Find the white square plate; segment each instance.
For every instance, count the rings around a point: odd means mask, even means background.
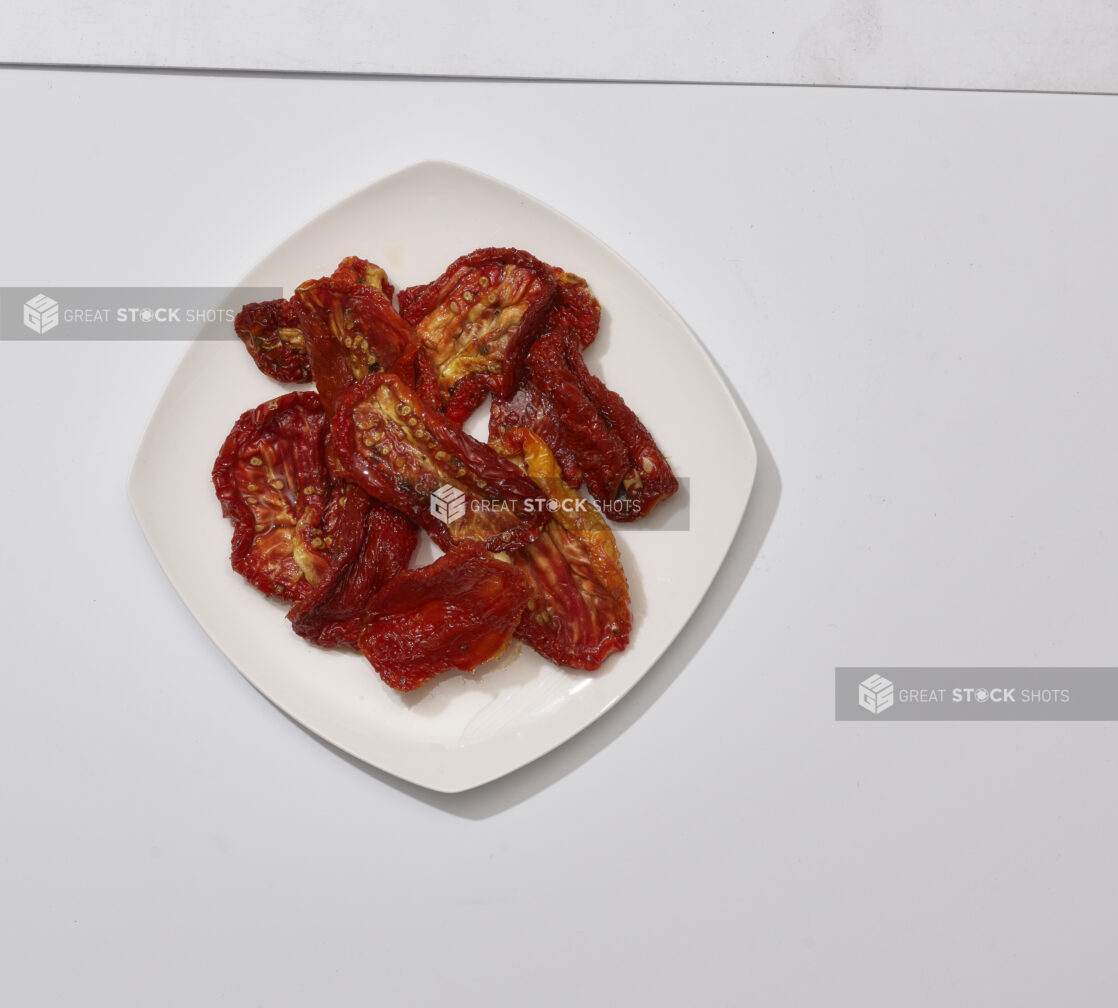
[[[587,353],[588,364],[641,416],[687,488],[639,524],[614,527],[632,591],[634,626],[630,647],[592,674],[559,669],[523,646],[474,676],[449,674],[412,694],[397,695],[356,652],[322,650],[297,637],[284,620],[284,606],[261,595],[232,571],[229,562],[231,526],[222,516],[209,478],[214,459],[231,425],[242,412],[287,390],[261,374],[236,338],[201,338],[193,344],[172,378],[144,436],[131,476],[128,491],[140,524],[161,565],[200,624],[246,678],[278,707],[319,736],[363,761],[411,782],[442,792],[459,792],[500,777],[550,751],[602,715],[645,675],[692,615],[714,578],[744,514],[756,470],[756,450],[740,412],[700,342],[662,297],[623,260],[577,224],[518,190],[453,164],[426,161],[379,181],[317,217],[268,256],[243,280],[244,285],[293,287],[305,279],[329,273],[344,256],[358,254],[385,267],[397,288],[432,280],[458,255],[485,246],[516,246],[586,278],[603,305],[602,332]],[[689,531],[666,531],[668,521],[689,503]]]

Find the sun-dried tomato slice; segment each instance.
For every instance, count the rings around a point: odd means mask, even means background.
[[[333,280],[345,281],[360,285],[370,286],[380,291],[391,301],[394,294],[394,288],[388,280],[386,272],[378,265],[362,258],[355,256],[349,256],[342,261],[330,276]]]
[[[494,552],[524,544],[537,536],[546,516],[539,508],[539,492],[533,483],[489,446],[470,437],[428,406],[397,374],[375,372],[342,394],[332,419],[332,441],[341,464],[350,479],[379,500],[396,508],[426,530],[440,547],[447,551],[464,542],[480,541]]]
[[[588,370],[579,348],[569,335],[566,341],[568,362],[590,401],[624,446],[628,460],[628,466],[623,474],[621,491],[611,500],[602,499],[598,502],[607,516],[615,521],[634,521],[649,514],[656,505],[676,493],[679,485],[668,461],[648,430],[620,395],[610,389]]]
[[[535,383],[527,372],[513,397],[507,400],[494,399],[491,407],[489,427],[489,443],[501,451],[500,446],[510,431],[524,427],[536,432],[549,446],[560,465],[564,481],[572,488],[579,488],[584,481],[583,469],[576,452],[569,441],[548,396]]]
[[[400,691],[411,691],[441,673],[453,668],[468,672],[503,653],[529,599],[530,590],[526,577],[512,564],[492,557],[475,545],[446,554],[428,566],[399,574],[372,598],[357,645],[389,686]]]
[[[548,266],[556,283],[555,297],[542,328],[546,329],[567,326],[575,329],[583,347],[589,346],[596,338],[600,324],[601,306],[584,279],[557,266]],[[398,301],[400,314],[414,326],[422,319],[424,311],[420,300],[433,284],[420,284],[405,289],[400,292]]]
[[[329,565],[316,586],[312,587],[288,614],[296,633],[322,646],[345,644],[355,646],[369,600],[376,592],[407,567],[419,539],[416,527],[398,511],[371,498],[355,484],[347,483],[340,501],[341,509],[338,519],[330,528],[334,544]]]
[[[563,327],[573,328],[582,347],[587,347],[594,342],[600,326],[601,306],[584,279],[572,273],[567,272],[558,267],[550,267],[556,282],[556,295],[544,325],[544,330]]]
[[[327,411],[332,411],[338,395],[356,381],[372,372],[391,369],[400,357],[412,348],[416,339],[412,327],[399,316],[388,297],[377,287],[331,277],[308,282],[298,287],[294,299],[315,382]]]
[[[312,380],[312,360],[307,348],[296,300],[292,298],[246,304],[234,320],[234,329],[261,371],[275,380],[286,383],[304,383]],[[394,291],[383,268],[359,257],[351,256],[341,261],[329,279],[348,285],[366,286],[381,292],[390,304]]]
[[[540,437],[529,430],[508,431],[501,447],[519,454],[530,477],[548,497],[550,519],[537,541],[506,554],[530,581],[532,593],[515,635],[558,665],[590,670],[597,669],[609,654],[626,648],[632,626],[628,584],[613,534],[598,510],[564,483],[558,462]]]
[[[286,383],[300,383],[311,381],[311,369],[296,308],[287,299],[245,304],[236,317],[233,327],[262,372],[275,380]]]
[[[294,602],[320,580],[328,565],[332,543],[323,527],[326,520],[331,487],[326,461],[327,421],[317,393],[295,391],[246,412],[238,419],[224,443],[213,468],[212,479],[225,516],[233,520],[232,567],[263,592]]]
[[[539,434],[559,460],[567,483],[578,486],[579,474],[602,511],[614,521],[633,521],[647,514],[657,503],[675,493],[679,484],[659,447],[631,408],[587,369],[575,330],[555,329],[537,339],[529,354],[521,388],[511,400],[496,403],[491,417],[490,441],[500,441],[507,431],[523,425]]]
[[[400,359],[392,370],[404,380],[428,406],[437,411],[439,410],[440,397],[437,374],[425,350],[416,344],[405,356]],[[461,420],[451,420],[457,426],[461,426]]]
[[[425,310],[420,306],[423,298],[431,284],[426,283],[409,286],[400,290],[397,297],[397,307],[400,314],[406,321],[414,327],[422,320]]]
[[[528,371],[534,385],[548,405],[543,413],[552,415],[555,427],[562,432],[562,446],[555,454],[563,456],[570,454],[576,458],[590,493],[599,501],[612,501],[617,495],[629,463],[625,446],[588,397],[584,383],[569,363],[572,354],[583,360],[569,330],[552,330],[533,349]],[[545,429],[537,432],[546,438]]]
[[[402,315],[415,326],[417,340],[429,356],[437,375],[440,398],[439,406],[455,422],[462,422],[490,391],[505,398],[514,390],[525,353],[544,323],[555,295],[556,283],[551,268],[528,253],[516,249],[486,248],[464,255],[451,264],[441,277],[420,289],[410,288],[401,292],[400,303]]]

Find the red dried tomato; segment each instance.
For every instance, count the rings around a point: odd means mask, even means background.
[[[224,443],[213,468],[212,479],[225,516],[233,520],[232,567],[263,592],[293,601],[299,600],[327,569],[332,545],[322,527],[332,484],[326,465],[327,420],[316,392],[292,392],[247,411],[238,419]]]
[[[402,572],[372,598],[357,645],[389,686],[400,691],[410,691],[451,668],[469,672],[505,651],[531,593],[526,578],[517,568],[487,554],[475,545],[449,553],[424,568]]]
[[[601,307],[583,278],[556,267],[550,267],[556,282],[556,297],[543,326],[544,330],[565,327],[574,329],[583,348],[588,347],[596,338],[600,325]]]
[[[569,351],[581,359],[581,354],[569,330],[553,330],[533,348],[529,372],[535,386],[546,400],[562,434],[560,454],[570,454],[576,458],[590,493],[599,501],[611,501],[616,497],[629,462],[625,446],[588,397],[584,383],[569,364]]]
[[[412,348],[415,338],[413,330],[397,313],[386,295],[375,287],[332,278],[324,278],[300,285],[294,299],[315,382],[327,411],[331,413],[338,395],[356,381],[372,372],[391,369],[402,355]]]
[[[647,514],[657,503],[675,493],[679,484],[662,452],[634,412],[586,368],[576,331],[556,328],[537,339],[529,354],[521,389],[511,400],[495,404],[490,427],[491,440],[499,441],[507,431],[521,425],[538,433],[561,461],[566,479],[575,486],[580,476],[606,516],[618,521],[632,521]]]
[[[342,260],[338,266],[331,275],[331,279],[372,287],[380,291],[391,301],[394,294],[394,287],[389,281],[386,273],[381,267],[362,258],[355,256],[351,256]]]
[[[499,456],[488,446],[470,437],[428,406],[399,376],[385,372],[368,375],[342,395],[332,420],[332,440],[340,462],[349,478],[379,500],[397,508],[427,531],[441,548],[448,550],[463,542],[480,541],[492,550],[502,550],[534,540],[547,516],[538,509],[538,488],[513,465]]]
[[[304,383],[312,380],[312,358],[308,353],[296,298],[246,304],[236,317],[234,324],[235,331],[262,372],[275,380],[287,383]],[[382,268],[362,258],[351,256],[341,261],[329,279],[343,285],[368,287],[381,293],[390,305],[394,290]]]
[[[311,381],[311,369],[296,308],[289,300],[280,299],[272,301],[246,304],[237,315],[234,324],[235,331],[262,372],[275,380],[286,383],[300,383]]]
[[[583,484],[583,469],[577,454],[565,433],[547,395],[535,383],[527,372],[513,397],[507,400],[494,399],[491,407],[489,427],[490,443],[499,451],[508,432],[520,428],[527,428],[539,434],[549,446],[560,465],[564,481],[575,489]]]
[[[440,400],[437,405],[455,422],[462,422],[491,391],[506,398],[514,391],[525,353],[544,323],[557,289],[551,268],[528,253],[516,249],[486,248],[461,256],[433,283],[401,291],[399,302],[402,315],[415,326],[418,343],[427,353],[436,371]]]
[[[564,483],[558,463],[542,439],[529,430],[513,430],[505,438],[504,447],[519,454],[529,475],[548,497],[551,518],[536,541],[506,554],[529,581],[532,593],[517,628],[516,636],[559,665],[590,670],[597,669],[608,655],[627,647],[632,624],[628,585],[613,533],[599,512]]]
[[[369,600],[376,592],[407,567],[418,541],[418,532],[415,526],[396,510],[371,498],[355,484],[347,483],[340,501],[340,512],[336,521],[327,523],[333,539],[333,551],[328,568],[288,614],[296,633],[322,646],[346,644],[355,646]]]

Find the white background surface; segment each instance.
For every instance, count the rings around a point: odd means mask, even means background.
[[[441,0],[371,0],[358,6],[343,0],[322,0],[312,5],[292,0],[196,0],[186,7],[172,0],[102,0],[94,5],[62,0],[6,0],[0,11],[0,58],[2,62],[465,76],[912,86],[1118,92],[1118,8],[1112,0],[1001,0],[995,3],[948,0],[684,0],[496,0],[478,6]]]
[[[1118,566],[1113,262],[1118,124],[1111,98],[799,89],[294,80],[7,70],[0,77],[9,146],[2,166],[4,284],[230,283],[289,231],[367,181],[425,157],[449,157],[525,188],[600,235],[663,291],[712,351],[747,406],[762,456],[754,502],[726,567],[685,641],[611,714],[562,749],[502,782],[462,796],[434,796],[360,769],[316,742],[255,694],[193,623],[152,559],[125,502],[124,483],[142,428],[183,348],[173,344],[0,342],[5,381],[0,605],[6,649],[1,753],[0,1002],[19,1005],[593,1004],[948,1005],[1105,1003],[1118,977],[1112,952],[1115,726],[1108,724],[835,724],[831,681],[836,664],[1115,665]]]

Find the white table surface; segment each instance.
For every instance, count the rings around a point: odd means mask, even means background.
[[[523,78],[721,82],[1118,92],[1118,8],[1112,0],[1001,0],[979,4],[968,0],[642,0],[494,0],[479,6],[444,0],[369,0],[358,6],[344,0],[195,0],[185,8],[178,0],[100,0],[95,5],[67,0],[6,0],[0,7],[0,62]]]
[[[1117,361],[1114,282],[1118,129],[1114,98],[774,88],[405,82],[5,70],[0,75],[6,129],[0,279],[2,284],[230,284],[296,226],[369,181],[428,156],[455,159],[532,192],[600,235],[663,291],[706,343],[745,404],[763,456],[754,499],[724,570],[686,636],[617,709],[554,754],[495,784],[456,797],[426,793],[344,760],[275,710],[243,680],[193,622],[148,552],[123,492],[144,424],[184,348],[175,343],[0,342],[5,381],[0,610],[7,652],[0,754],[0,1003],[15,1005],[875,1005],[1104,1004],[1114,991],[1114,724],[835,724],[832,685],[835,665],[1115,665]]]

